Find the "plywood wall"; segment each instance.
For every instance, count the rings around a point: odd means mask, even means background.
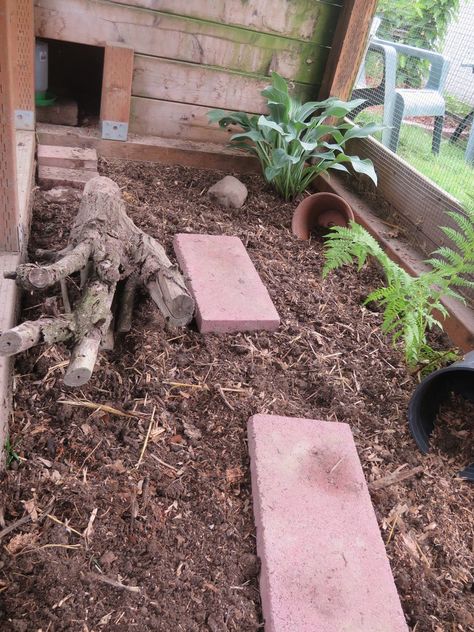
[[[266,85],[271,71],[275,70],[293,82],[295,90],[304,98],[313,99],[317,97],[338,17],[343,0],[35,0],[35,28],[37,36],[99,46],[116,43],[132,47],[135,51],[130,128],[132,132],[168,137],[219,142],[226,141],[227,132],[208,126],[206,112],[211,108],[260,112],[265,108],[259,91]]]

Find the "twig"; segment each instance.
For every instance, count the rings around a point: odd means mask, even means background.
[[[136,465],[136,469],[137,468],[139,467],[141,463],[148,443],[152,427],[154,423],[154,419],[156,408],[156,406],[154,406],[151,417],[144,443],[140,454],[139,459]]]
[[[176,473],[179,471],[178,469],[171,465],[163,461],[155,455],[151,453],[151,457],[155,460],[161,465],[167,468]]]
[[[0,531],[0,540],[14,530],[23,525],[27,523],[31,520],[31,515],[27,514],[7,527]],[[53,506],[53,501],[48,506],[38,517],[38,521],[48,515],[51,510]]]
[[[110,406],[82,400],[68,400],[60,399],[56,401],[61,404],[88,408],[94,410],[107,412],[114,415],[127,417],[131,418],[139,416],[135,413],[127,413],[121,410]]]
[[[65,313],[69,314],[73,312],[72,311],[68,293],[66,281],[65,279],[61,279],[60,282],[61,293],[64,307]]]
[[[48,513],[46,516],[47,517],[58,524],[64,526],[67,530],[72,532],[76,534],[81,537],[83,537],[83,534],[82,534],[77,530],[70,526],[66,523],[60,520],[56,517],[53,515]]]
[[[413,468],[409,470],[398,470],[376,480],[369,484],[369,488],[372,490],[376,490],[384,488],[411,478],[419,473],[424,471],[424,467],[420,465]]]
[[[233,412],[235,411],[235,409],[230,403],[227,399],[220,384],[216,384],[216,387],[218,392],[222,398],[227,407]]]
[[[82,470],[85,464],[92,455],[98,448],[100,446],[104,439],[102,437],[93,449],[86,457],[79,468],[79,470]]]
[[[90,572],[92,573],[88,573],[88,577],[93,580],[95,580],[107,584],[116,588],[123,589],[133,593],[140,593],[141,589],[136,586],[128,586],[107,576],[94,573]]]

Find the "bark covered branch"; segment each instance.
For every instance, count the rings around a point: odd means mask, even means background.
[[[111,307],[118,283],[123,282],[122,302],[118,307],[118,331],[130,331],[135,290],[141,285],[146,288],[167,321],[178,326],[186,325],[193,318],[194,302],[187,290],[180,271],[169,259],[160,243],[139,229],[126,214],[126,207],[117,184],[108,178],[98,176],[86,184],[80,207],[72,227],[67,247],[58,253],[42,250],[38,254],[49,261],[48,265],[22,264],[12,273],[5,273],[6,278],[13,278],[19,286],[30,291],[42,289],[60,283],[63,297],[67,297],[64,280],[75,272],[81,272],[81,296],[71,312],[57,318],[45,318],[26,322],[0,335],[0,355],[14,355],[43,342],[49,344],[71,340],[73,347],[71,360],[65,376],[65,384],[79,387],[91,377],[100,347],[112,320]]]

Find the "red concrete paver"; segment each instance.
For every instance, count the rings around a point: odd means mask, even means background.
[[[272,301],[255,268],[242,242],[238,237],[218,235],[186,234],[177,234],[174,239],[174,247],[177,258],[187,280],[189,289],[196,302],[196,319],[199,330],[203,333],[223,333],[259,330],[274,330],[278,328],[280,320]]]
[[[407,627],[350,428],[347,424],[267,415],[255,415],[248,421],[248,431],[254,510],[257,529],[257,551],[261,561],[260,589],[266,632],[407,632]]]

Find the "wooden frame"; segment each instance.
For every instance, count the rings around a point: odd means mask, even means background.
[[[329,55],[319,95],[320,100],[331,96],[336,96],[345,101],[349,98],[365,53],[372,20],[376,10],[378,0],[346,0],[339,17],[334,38]]]
[[[35,127],[35,78],[34,74],[35,56],[34,15],[33,0],[15,0],[12,29],[13,47],[13,53],[12,66],[15,79],[14,86],[14,101],[16,129],[33,131]]]
[[[134,50],[130,47],[114,44],[105,46],[100,118],[101,124],[102,138],[112,140],[127,140],[130,115],[133,71],[134,65]]]
[[[19,201],[17,181],[16,138],[14,111],[14,100],[15,90],[13,80],[14,40],[13,33],[15,21],[15,0],[0,0],[0,251],[16,252],[20,248],[18,231],[19,221]]]

